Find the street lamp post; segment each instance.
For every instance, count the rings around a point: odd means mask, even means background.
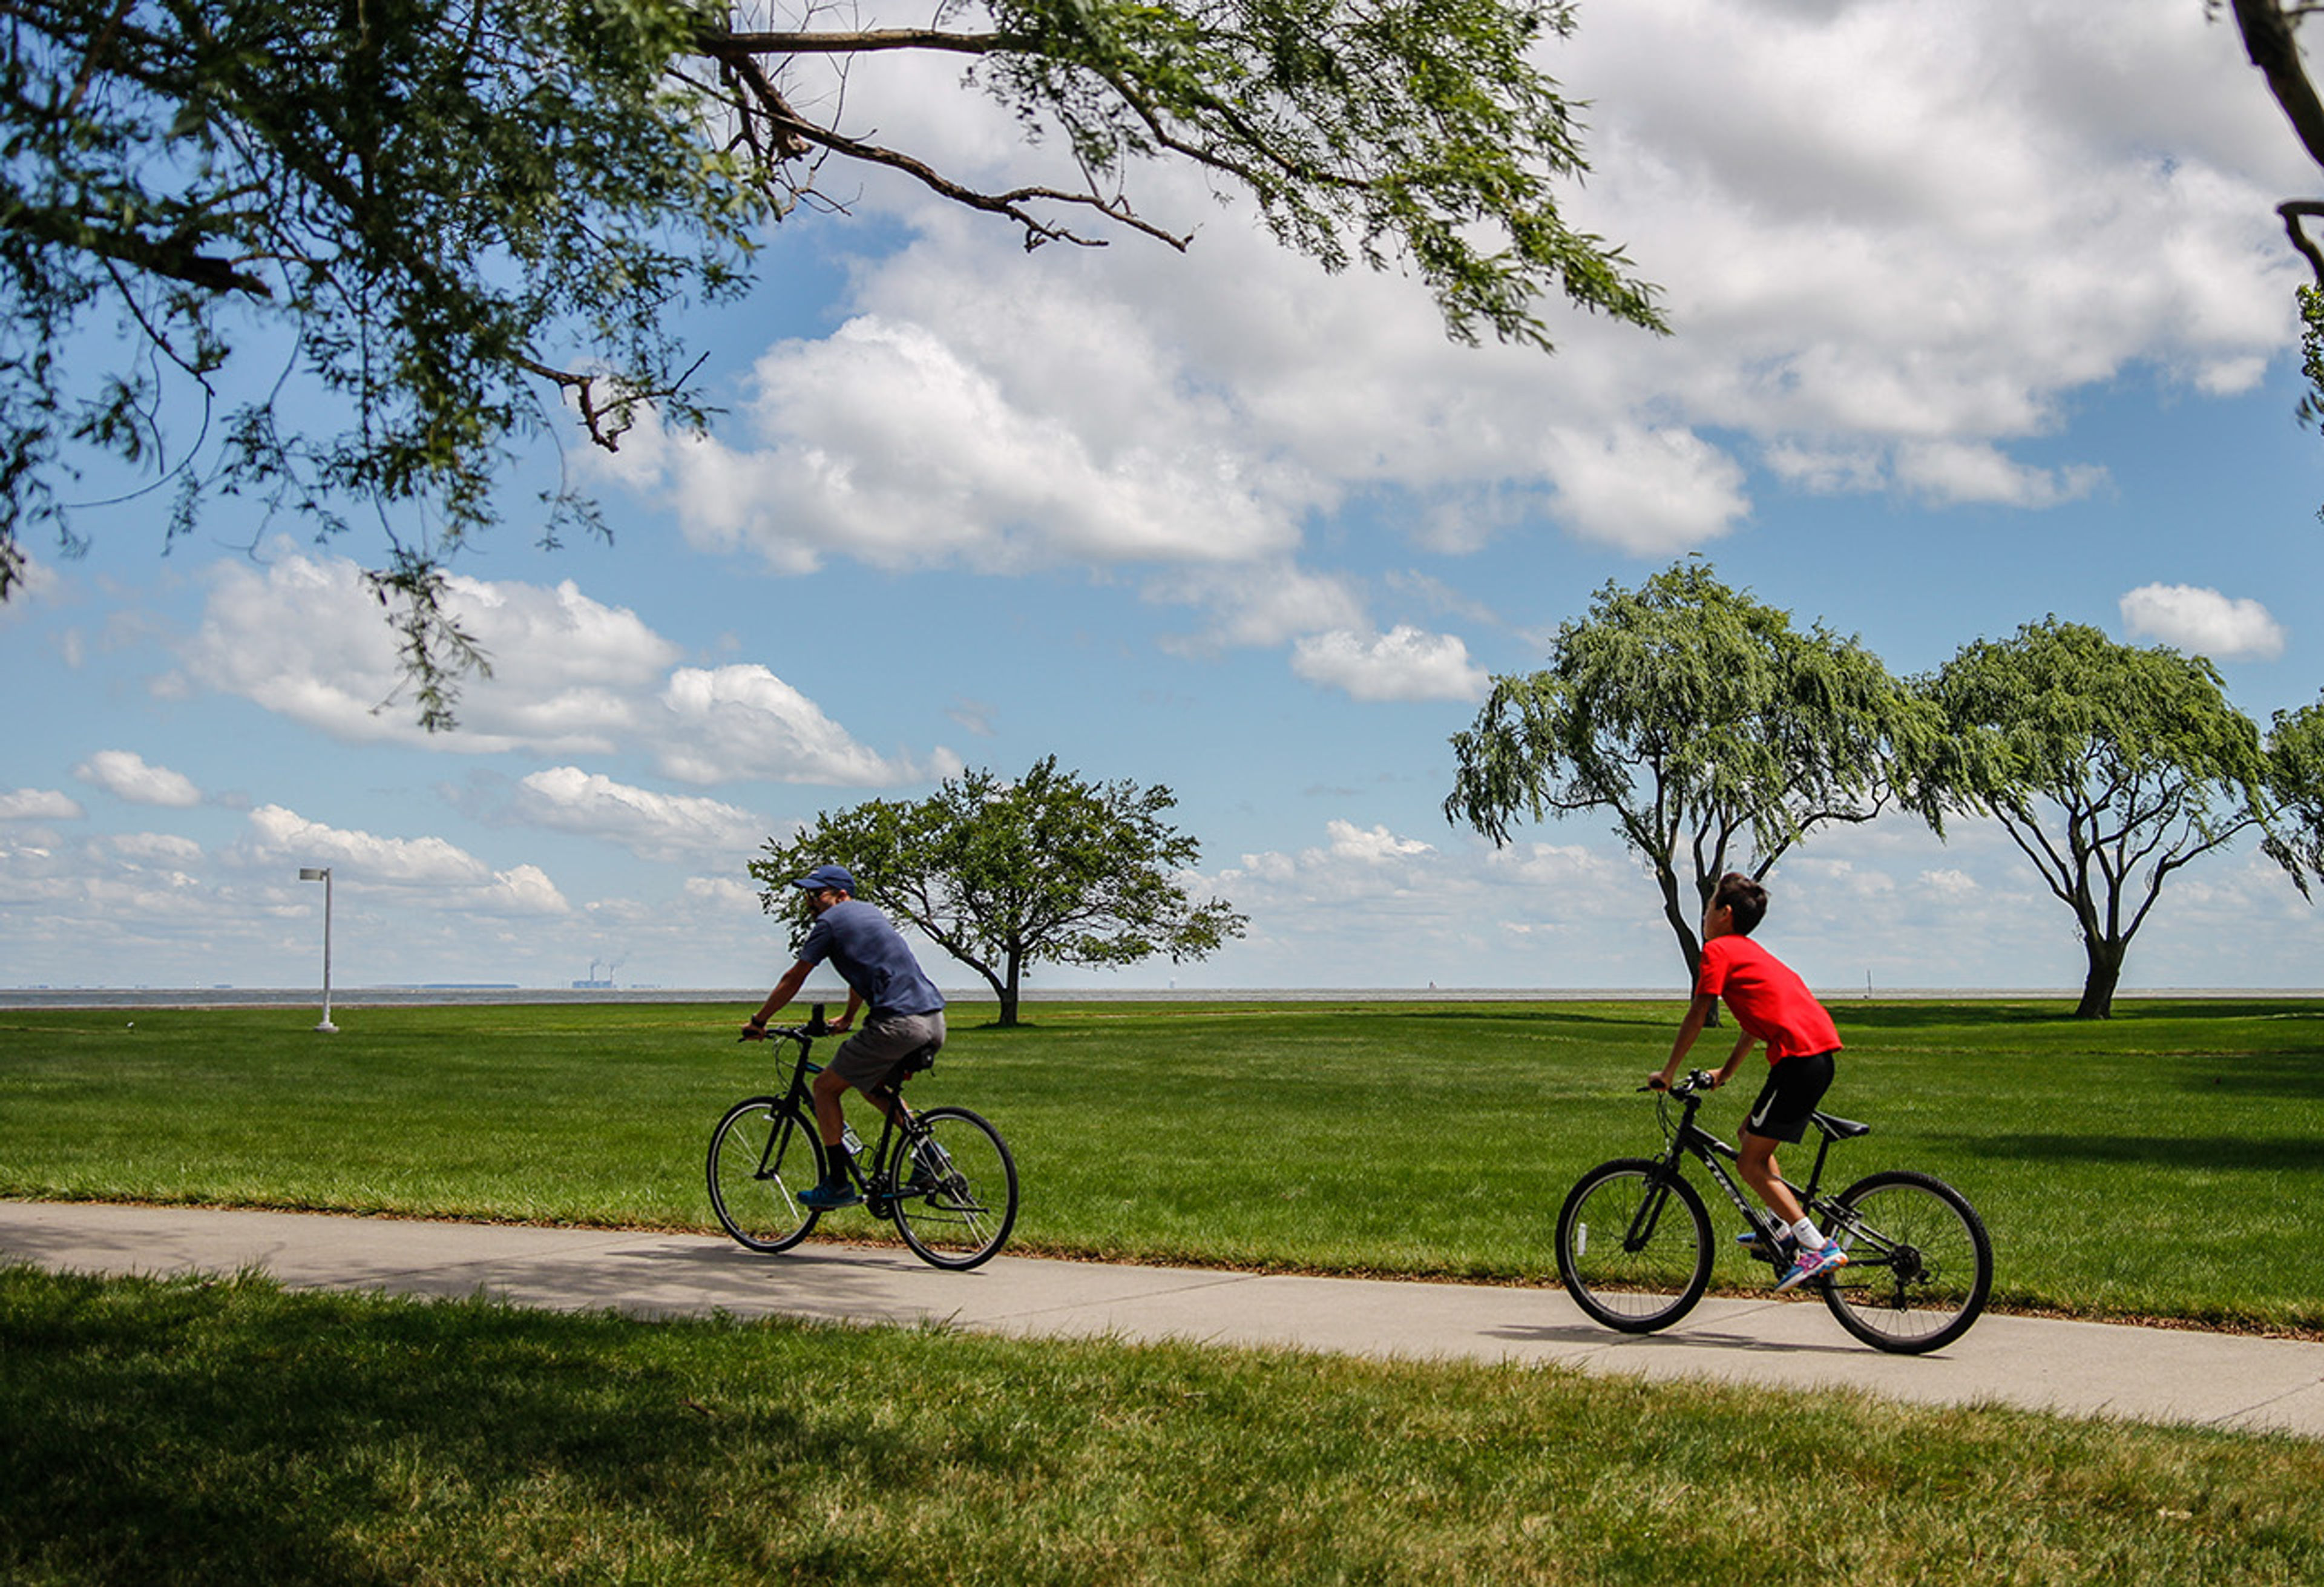
[[[325,884],[326,900],[323,959],[323,1001],[321,1020],[314,1029],[320,1033],[337,1033],[337,1028],[331,1020],[330,996],[332,873],[330,868],[302,867],[299,873],[300,880],[306,881],[319,881]]]

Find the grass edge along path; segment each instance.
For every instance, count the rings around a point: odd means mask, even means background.
[[[1725,1580],[1878,1587],[1963,1580],[2010,1584],[2202,1581],[2209,1587],[2287,1587],[2324,1578],[2324,1444],[2279,1436],[2072,1420],[2005,1409],[1905,1407],[1861,1396],[1605,1379],[1554,1369],[1376,1361],[1285,1351],[1009,1339],[941,1330],[531,1313],[500,1305],[288,1292],[268,1280],[99,1280],[1,1267],[0,1581],[413,1582],[899,1581],[1026,1584],[1361,1582],[1617,1585]]]

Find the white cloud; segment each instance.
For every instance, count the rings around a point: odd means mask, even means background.
[[[1543,519],[1642,558],[1661,558],[1730,533],[1750,512],[1738,444],[1797,485],[2041,511],[2104,488],[2104,472],[2071,458],[2034,466],[2010,447],[2058,429],[2070,394],[2144,364],[2203,392],[2246,390],[2292,337],[2289,289],[2298,273],[2272,212],[2301,165],[2232,36],[2184,0],[2126,0],[2101,30],[2066,0],[1970,0],[1940,12],[1912,0],[1803,7],[1639,0],[1586,14],[1575,39],[1545,41],[1543,64],[1590,101],[1591,183],[1567,195],[1572,219],[1621,242],[1664,292],[1677,334],[1665,340],[1550,307],[1561,355],[1453,346],[1408,275],[1323,274],[1211,200],[1199,180],[1165,166],[1135,172],[1142,212],[1168,225],[1203,223],[1186,255],[1125,238],[1105,251],[1017,250],[1013,235],[903,184],[871,180],[863,207],[900,219],[917,240],[859,270],[852,318],[825,339],[784,341],[761,363],[753,433],[689,449],[660,439],[626,466],[674,497],[696,537],[800,568],[837,554],[887,567],[944,564],[998,572],[1065,563],[1162,569],[1165,597],[1209,605],[1224,631],[1248,618],[1235,588],[1315,553],[1303,530],[1352,488],[1408,491],[1414,539],[1452,553]],[[853,112],[900,145],[940,148],[983,181],[1056,180],[1054,156],[941,77],[892,61],[850,82]],[[1358,623],[1276,625],[1270,643]]]
[[[237,696],[346,742],[383,742],[448,753],[650,754],[666,774],[699,784],[749,779],[877,787],[957,770],[959,761],[941,748],[922,758],[879,755],[864,748],[800,692],[762,666],[744,662],[711,669],[677,665],[681,650],[630,611],[593,601],[568,581],[555,587],[454,577],[449,604],[491,657],[493,676],[466,680],[459,704],[459,731],[429,734],[402,699],[393,641],[354,562],[278,548],[263,576],[236,565],[218,568],[198,634],[182,648],[183,677],[162,681],[163,693],[197,684]]]
[[[1341,818],[1327,822],[1331,853],[1340,858],[1355,860],[1370,864],[1405,860],[1434,853],[1434,846],[1424,841],[1397,836],[1384,825],[1364,829]]]
[[[485,754],[521,746],[556,752],[603,752],[620,736],[636,731],[641,706],[678,651],[628,611],[594,602],[569,581],[554,587],[451,577],[446,604],[488,656],[493,676],[470,678],[463,686],[458,734],[428,734],[407,700],[392,635],[354,561],[308,556],[278,541],[263,573],[235,564],[217,567],[199,630],[183,650],[188,682],[248,697],[262,706],[346,741],[398,743]]]
[[[1451,700],[1472,702],[1481,698],[1489,687],[1489,675],[1471,663],[1464,642],[1456,636],[1428,633],[1409,625],[1399,625],[1384,635],[1338,630],[1301,639],[1294,648],[1292,665],[1296,674],[1321,686],[1337,688],[1358,700]]]
[[[440,837],[398,838],[334,827],[305,818],[282,807],[270,804],[251,811],[244,837],[234,859],[244,869],[328,866],[338,888],[426,890],[438,908],[504,915],[562,915],[570,907],[539,867],[522,863],[501,872]]]
[[[148,765],[140,756],[131,752],[111,750],[97,752],[74,770],[77,777],[99,787],[126,802],[185,809],[200,804],[202,796],[198,787],[184,775],[171,770]]]
[[[1942,442],[1904,444],[1894,453],[1894,479],[1940,503],[1969,503],[2043,508],[2086,497],[2107,483],[2104,468],[2079,466],[2053,470],[2022,466],[1991,445]]]
[[[1148,599],[1204,607],[1212,616],[1208,629],[1198,636],[1168,641],[1169,648],[1186,653],[1211,653],[1228,647],[1268,647],[1321,630],[1365,626],[1364,602],[1349,577],[1314,574],[1286,564],[1232,571],[1191,570],[1148,582]]]
[[[1557,485],[1553,512],[1577,535],[1645,557],[1665,556],[1724,535],[1748,512],[1741,467],[1729,456],[1687,430],[1625,427],[1585,431],[1562,427],[1545,438],[1548,475]]]
[[[507,809],[510,817],[530,825],[599,838],[620,844],[649,860],[669,860],[690,854],[735,855],[752,853],[770,834],[762,818],[736,806],[705,798],[669,795],[626,785],[570,765],[533,772],[518,781]]]
[[[799,691],[761,665],[740,664],[713,669],[684,668],[673,673],[661,697],[671,725],[658,736],[659,767],[670,776],[704,784],[745,780],[870,787],[891,785],[954,773],[962,767],[957,758],[940,748],[927,764],[881,756],[860,745]]]
[[[1090,390],[1048,390],[1034,374],[918,322],[862,314],[822,342],[781,342],[759,362],[750,417],[762,445],[742,453],[723,438],[645,440],[687,533],[699,546],[749,548],[779,571],[806,572],[836,551],[886,568],[956,565],[992,573],[1074,564],[1237,562],[1296,545],[1305,495],[1259,454],[1232,443],[1215,401],[1174,392],[1168,369],[1139,369],[1136,345],[1102,349],[1107,382],[1140,375],[1158,411],[1110,428],[1092,420]],[[1003,331],[989,317],[1038,320],[1020,332],[1056,360],[1058,338],[1085,336],[1038,299],[976,307],[987,338]]]
[[[2259,600],[2231,598],[2212,588],[2158,583],[2135,588],[2120,597],[2120,612],[2126,631],[2132,639],[2154,640],[2181,650],[2217,660],[2275,660],[2282,654],[2287,638],[2284,630]]]
[[[85,818],[83,807],[64,792],[27,788],[0,794],[0,821],[75,820]]]

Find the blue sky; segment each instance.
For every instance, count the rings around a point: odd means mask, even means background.
[[[1394,275],[1323,276],[1175,171],[1142,173],[1143,211],[1198,232],[1185,256],[1143,242],[1024,254],[1008,230],[873,180],[843,216],[798,214],[770,237],[753,298],[688,323],[724,416],[708,441],[643,432],[610,460],[576,444],[615,540],[538,551],[512,479],[510,528],[459,561],[464,606],[500,667],[467,691],[460,734],[428,739],[395,705],[386,640],[355,584],[377,541],[314,542],[215,503],[200,537],[161,556],[158,507],[89,513],[87,558],[36,543],[33,586],[0,611],[0,650],[17,686],[0,782],[0,985],[302,986],[318,973],[321,893],[297,869],[332,866],[339,987],[454,982],[735,988],[770,983],[784,956],[742,870],[762,839],[861,798],[916,795],[964,764],[1013,771],[1049,753],[1090,777],[1167,783],[1204,853],[1196,882],[1250,916],[1250,936],[1204,964],[1039,977],[1044,985],[1645,987],[1674,983],[1678,960],[1652,886],[1600,821],[1545,824],[1500,853],[1443,821],[1451,734],[1470,724],[1489,675],[1539,666],[1546,637],[1609,579],[1633,585],[1688,553],[1797,616],[1858,634],[1904,673],[2051,614],[2214,656],[2236,705],[2261,720],[2319,696],[2324,440],[2296,428],[2295,266],[2272,210],[2317,185],[2233,36],[2191,0],[2136,0],[2096,29],[2070,5],[1640,1],[1591,8],[1546,64],[1591,110],[1592,175],[1572,207],[1665,289],[1673,337],[1554,315],[1560,355],[1449,344],[1418,286]],[[1765,938],[1826,989],[2072,985],[2082,965],[2067,916],[1996,829],[1963,822],[1946,844],[1902,820],[1819,838],[1782,863]],[[2130,957],[2126,987],[2315,986],[2324,924],[2248,845],[2183,872]],[[936,63],[856,74],[848,103],[893,142],[955,150],[973,180],[1042,178],[1042,161]]]

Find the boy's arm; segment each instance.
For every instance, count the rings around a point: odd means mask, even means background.
[[[1662,1070],[1649,1077],[1648,1086],[1655,1090],[1666,1090],[1676,1076],[1686,1055],[1707,1024],[1719,1001],[1717,994],[1698,994],[1692,1001],[1674,1041],[1672,1056]]]
[[[1737,1043],[1728,1060],[1713,1078],[1713,1088],[1723,1086],[1736,1073],[1746,1056],[1756,1044],[1757,1038],[1747,1031],[1739,1035]]]

